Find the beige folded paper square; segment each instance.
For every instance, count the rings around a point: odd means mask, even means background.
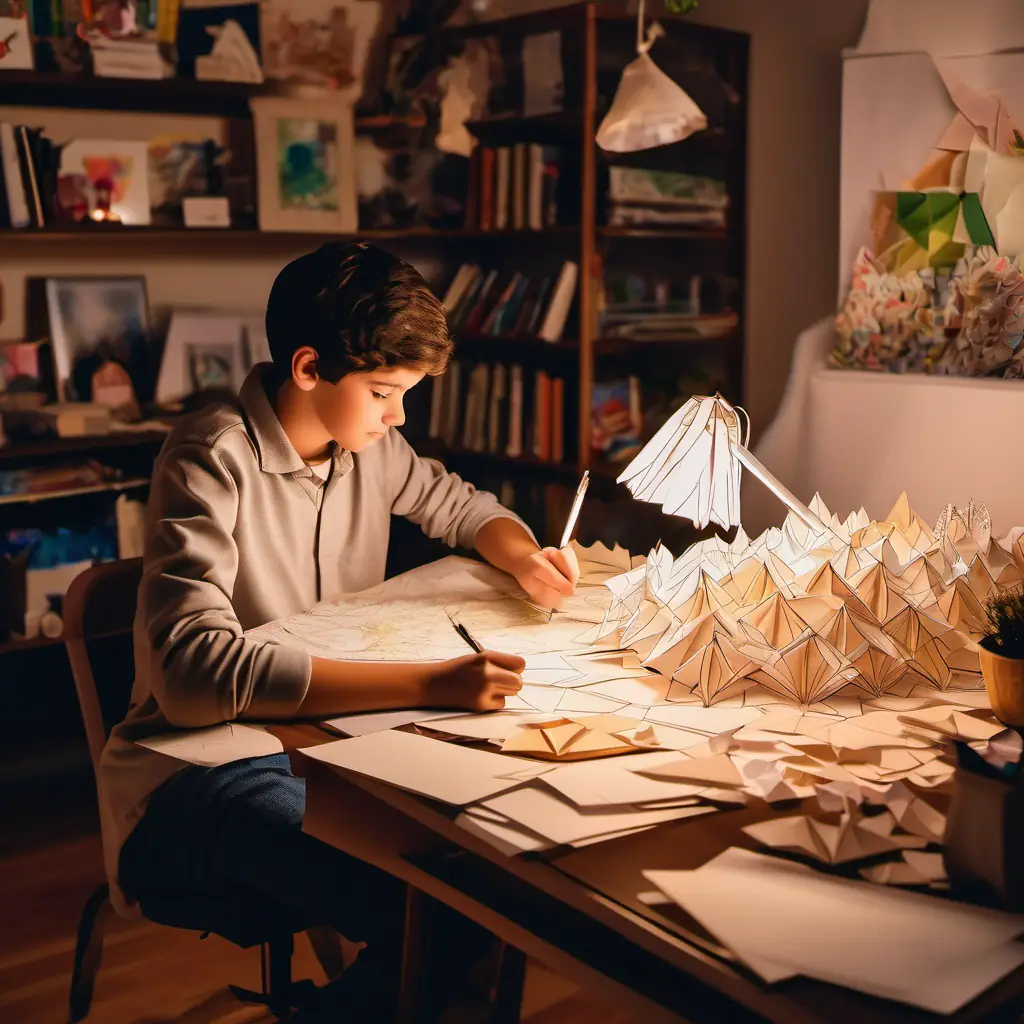
[[[505,739],[501,748],[503,752],[536,757],[544,760],[571,761],[638,752],[646,748],[636,745],[622,735],[634,733],[638,725],[637,720],[609,714],[576,719],[558,718],[526,725]]]

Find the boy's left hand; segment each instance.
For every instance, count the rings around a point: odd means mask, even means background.
[[[512,574],[531,600],[542,607],[554,609],[560,607],[564,599],[574,594],[580,574],[577,558],[572,548],[568,546],[564,548],[546,547],[527,556],[515,569]]]

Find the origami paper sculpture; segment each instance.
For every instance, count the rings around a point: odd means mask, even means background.
[[[526,755],[546,760],[572,761],[631,753],[643,748],[614,733],[633,733],[637,728],[637,721],[613,715],[598,715],[580,719],[553,718],[549,721],[532,723],[515,732],[503,741],[502,752]]]
[[[799,704],[806,705],[818,702],[837,692],[855,678],[856,673],[835,649],[809,629],[781,652],[774,652],[762,663],[756,677],[762,685]],[[745,652],[751,651],[751,647],[744,647]]]
[[[893,835],[893,830],[897,825],[896,817],[889,811],[870,817],[864,817],[856,806],[848,803],[837,825],[828,824],[804,815],[775,819],[746,826],[742,831],[764,845],[801,854],[826,864],[837,865],[896,850],[922,847],[927,844],[927,839],[912,835]]]

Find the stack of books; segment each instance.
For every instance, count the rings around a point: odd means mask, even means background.
[[[455,361],[444,375],[434,378],[430,414],[429,437],[442,439],[449,448],[515,458],[531,457],[545,462],[562,463],[573,448],[567,429],[573,423],[565,380],[539,369],[531,371],[518,364],[488,363],[471,364]]]
[[[532,143],[520,143],[513,146],[492,147],[477,145],[471,155],[464,227],[487,231],[518,230],[541,230],[561,223],[558,196],[560,156],[559,149]]]
[[[566,260],[557,274],[528,276],[520,271],[485,270],[474,264],[464,264],[459,267],[446,292],[443,301],[452,335],[478,335],[534,337],[554,343],[561,339],[572,305],[578,277],[578,264]]]
[[[608,224],[614,226],[681,227],[705,229],[725,229],[728,198],[724,182],[711,178],[670,171],[653,170],[613,165],[609,170],[609,191]]]

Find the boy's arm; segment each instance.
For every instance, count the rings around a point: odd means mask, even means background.
[[[474,655],[440,663],[396,664],[331,661],[283,646],[246,639],[230,601],[239,559],[232,533],[238,504],[234,479],[219,455],[204,445],[184,445],[162,459],[151,492],[145,573],[138,594],[149,644],[149,676],[152,692],[169,723],[182,728],[196,728],[246,718],[320,717],[364,710],[425,706],[448,706],[482,711],[502,708],[505,696],[518,692],[523,662],[519,657],[498,654]]]
[[[541,548],[525,524],[513,513],[501,505],[493,494],[477,489],[433,460],[420,458],[397,431],[392,430],[388,437],[395,466],[387,475],[401,483],[392,503],[392,513],[404,516],[419,525],[428,536],[445,540],[450,546],[473,547],[490,563],[514,576],[531,598],[546,607],[557,607],[564,597],[572,594],[579,577],[579,569],[572,549]]]
[[[310,676],[310,656],[301,651],[246,639],[231,602],[239,556],[233,537],[238,498],[235,482],[222,457],[206,444],[184,444],[165,454],[158,463],[149,501],[145,567],[139,594],[140,613],[148,642],[150,688],[166,718],[175,726],[195,728],[246,717],[288,717],[296,713],[306,694]]]

